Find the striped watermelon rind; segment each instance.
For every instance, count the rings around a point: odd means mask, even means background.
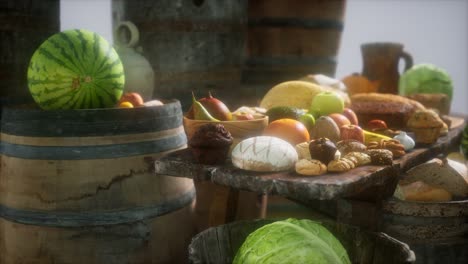
[[[43,109],[47,110],[70,109],[82,109],[114,107],[122,95],[125,81],[123,64],[114,48],[102,37],[96,33],[82,29],[73,29],[54,34],[40,45],[31,58],[27,74],[29,90],[36,103]]]

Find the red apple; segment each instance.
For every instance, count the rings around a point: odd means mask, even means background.
[[[344,108],[344,109],[342,114],[348,118],[352,125],[359,125],[357,116],[353,110],[349,108]]]
[[[372,119],[374,120],[370,120],[367,125],[367,128],[371,130],[381,130],[386,129],[388,128],[386,123],[385,122],[385,121],[377,119]]]
[[[241,112],[239,113],[235,113],[232,115],[232,119],[235,120],[253,120],[254,118],[254,116],[252,114],[248,113]]]
[[[333,120],[337,125],[339,128],[344,125],[350,125],[351,123],[349,119],[345,116],[342,114],[337,113],[333,113],[328,115],[328,116],[333,119]]]
[[[355,125],[345,125],[341,127],[340,126],[340,131],[341,139],[344,140],[353,139],[358,141],[364,143],[364,133],[363,129],[359,126]]]
[[[139,94],[135,92],[126,92],[128,93],[124,93],[121,97],[118,104],[122,103],[123,102],[130,102],[133,106],[137,107],[138,106],[142,106],[144,102],[144,101],[140,94]]]

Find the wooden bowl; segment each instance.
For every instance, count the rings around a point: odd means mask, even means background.
[[[230,148],[232,148],[238,143],[244,139],[255,136],[261,135],[264,129],[268,124],[268,116],[257,116],[252,120],[221,121],[217,121],[199,120],[190,119],[184,116],[183,123],[186,135],[188,140],[189,140],[198,128],[203,125],[209,123],[215,123],[223,124],[226,129],[230,132],[233,138],[233,143]]]

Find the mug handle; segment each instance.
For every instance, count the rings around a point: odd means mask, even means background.
[[[406,71],[412,67],[413,65],[413,60],[412,56],[408,53],[404,51],[402,51],[400,55],[401,59],[402,57],[405,63],[404,71]]]
[[[114,31],[115,39],[115,41],[118,45],[126,47],[131,48],[135,47],[138,43],[139,39],[139,31],[135,24],[129,21],[121,21],[116,27]],[[125,35],[128,34],[128,36]]]

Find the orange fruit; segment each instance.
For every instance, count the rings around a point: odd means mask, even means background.
[[[142,106],[144,102],[144,101],[140,94],[135,92],[127,92],[122,95],[119,101],[119,104],[123,102],[128,102],[132,104],[132,107],[138,106]]]
[[[308,130],[304,124],[297,120],[286,118],[282,118],[284,119],[279,119],[272,122],[263,130],[263,135],[268,136],[274,136],[282,139],[290,143],[294,146],[297,144],[308,141],[310,140],[310,136]]]
[[[119,104],[119,108],[132,108],[134,107],[132,103],[127,101],[124,101]]]

